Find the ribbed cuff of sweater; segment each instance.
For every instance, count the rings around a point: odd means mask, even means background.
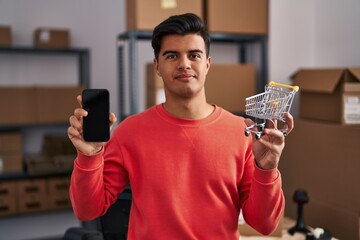
[[[266,184],[271,184],[279,179],[280,175],[280,173],[278,169],[276,168],[268,170],[264,170],[259,168],[260,167],[255,167],[254,176],[255,180],[261,183]]]
[[[99,168],[103,163],[103,155],[104,149],[102,149],[102,150],[94,155],[88,156],[90,155],[86,155],[79,151],[78,152],[77,158],[75,162],[79,168],[86,170],[91,170]]]

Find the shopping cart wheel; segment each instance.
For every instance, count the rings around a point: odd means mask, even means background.
[[[263,132],[265,128],[265,123],[262,123],[258,125],[259,132]]]

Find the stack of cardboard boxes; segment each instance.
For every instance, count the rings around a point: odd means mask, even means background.
[[[170,16],[185,13],[192,13],[196,14],[203,19],[207,26],[209,32],[239,34],[244,34],[267,35],[268,31],[268,0],[254,0],[250,2],[245,0],[227,0],[225,1],[211,0],[139,0],[126,0],[126,14],[127,30],[152,31],[156,25]]]
[[[68,191],[70,182],[70,176],[64,176],[62,177],[34,178],[33,179],[5,180],[0,181],[0,217],[37,212],[62,209],[71,208],[71,204]]]
[[[0,108],[4,109],[4,113],[0,115],[0,126],[16,126],[27,125],[27,126],[43,124],[62,124],[68,122],[69,117],[78,104],[73,98],[81,93],[83,87],[77,86],[51,86],[53,87],[39,86],[34,87],[28,86],[5,86],[0,88]],[[21,173],[23,170],[22,136],[20,132],[8,133],[10,132],[0,133],[0,174],[11,173]]]
[[[68,117],[71,115],[73,110],[78,104],[74,99],[77,95],[81,94],[82,88],[81,86],[0,86],[0,108],[5,110],[4,114],[0,114],[0,125],[16,125],[49,124],[64,123],[68,121]]]
[[[0,217],[42,211],[62,209],[71,207],[68,191],[69,181],[69,174],[72,169],[74,158],[74,148],[68,147],[69,138],[62,136],[49,136],[45,137],[41,156],[24,156],[22,143],[23,139],[21,132],[5,132],[0,133],[0,175],[9,177],[3,177],[0,181]],[[59,88],[47,87],[42,88],[28,87],[2,87],[0,90],[0,104],[5,111],[0,117],[0,125],[7,126],[66,123],[68,119],[77,103],[73,99],[81,90],[80,88],[64,87]],[[41,175],[45,175],[49,176],[51,174],[63,174],[63,177],[41,177]],[[72,97],[65,97],[68,93]],[[28,178],[27,175],[36,176]],[[8,102],[12,102],[11,107]],[[13,179],[11,176],[17,176]],[[17,178],[21,176],[25,176],[22,178]],[[26,175],[23,174],[25,170]]]
[[[304,209],[304,215],[305,223],[313,227],[325,228],[331,231],[335,237],[342,239],[360,239],[360,188],[358,184],[360,180],[359,170],[360,166],[360,68],[324,68],[320,69],[301,69],[292,76],[294,84],[300,86],[300,111],[299,118],[295,120],[295,128],[286,140],[286,146],[283,152],[280,167],[283,178],[283,188],[287,199],[286,210],[286,215],[296,219],[296,204],[292,201],[293,193],[299,188],[307,190],[310,200]]]

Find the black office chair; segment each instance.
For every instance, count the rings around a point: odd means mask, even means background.
[[[92,221],[82,223],[83,227],[74,227],[67,229],[65,234],[63,240],[126,240],[127,238],[129,217],[131,205],[131,190],[128,186],[119,196],[117,201],[109,208],[106,214]]]

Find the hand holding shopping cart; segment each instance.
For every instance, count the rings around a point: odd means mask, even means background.
[[[288,127],[286,123],[284,115],[290,110],[295,94],[300,88],[297,86],[292,86],[284,84],[273,82],[269,82],[265,87],[265,92],[246,98],[246,102],[245,111],[246,115],[251,116],[255,118],[255,123],[252,125],[245,128],[245,135],[248,136],[252,133],[255,134],[256,139],[258,139],[264,135],[266,120],[271,121],[276,129],[277,126],[276,120],[279,120],[285,123],[285,128],[281,130],[286,137]],[[259,124],[258,120],[263,120]]]

